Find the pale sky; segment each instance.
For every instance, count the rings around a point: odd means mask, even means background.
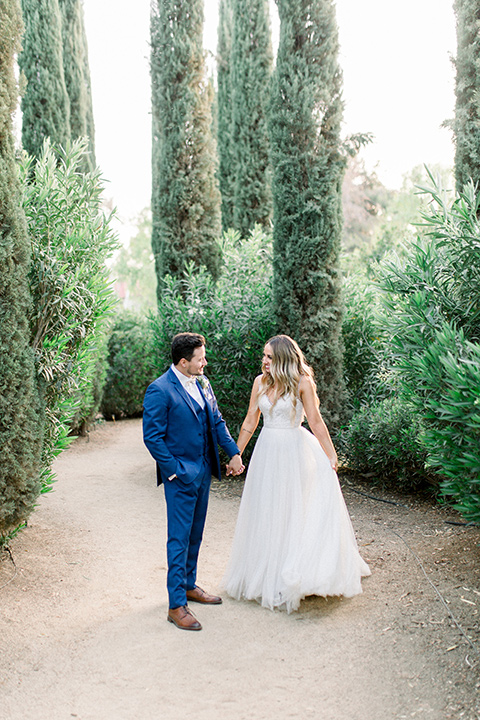
[[[390,188],[399,188],[403,175],[419,164],[452,166],[454,151],[450,132],[440,127],[444,120],[452,118],[454,109],[454,72],[450,57],[456,53],[455,21],[452,0],[404,0],[395,3],[388,0],[337,0],[336,5],[341,47],[340,60],[344,76],[344,135],[354,132],[372,132],[376,139],[362,154],[369,168],[375,167],[381,180]],[[150,0],[84,0],[95,118],[97,161],[109,183],[107,193],[118,208],[119,216],[126,221],[150,204],[151,182],[151,141],[149,51],[149,22]],[[205,46],[214,53],[216,46],[217,0],[205,0]]]

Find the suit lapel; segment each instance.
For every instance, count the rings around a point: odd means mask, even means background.
[[[190,408],[196,417],[198,418],[197,413],[194,402],[189,394],[185,389],[180,381],[170,367],[169,374],[169,378],[170,380],[181,397],[187,404]]]
[[[203,388],[200,382],[197,381],[197,385],[199,388],[202,397],[205,403],[205,407],[210,428],[214,427],[213,426],[213,416],[211,406],[207,398],[206,393]]]

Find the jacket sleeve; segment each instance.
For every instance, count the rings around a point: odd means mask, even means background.
[[[166,446],[165,439],[167,428],[168,406],[168,399],[162,389],[152,384],[147,389],[144,400],[143,427],[143,431],[144,443],[152,456],[161,468],[163,474],[168,477],[177,473],[177,461]]]
[[[215,396],[212,390],[210,401],[218,443],[228,456],[230,458],[237,454],[241,454],[237,445],[233,439],[220,412],[218,406]]]

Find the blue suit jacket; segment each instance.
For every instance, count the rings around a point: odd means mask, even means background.
[[[194,403],[171,368],[167,372],[155,380],[147,389],[144,400],[143,427],[144,442],[157,464],[157,485],[161,484],[174,474],[182,481],[186,483],[194,481],[202,470],[204,442],[201,424],[196,412]],[[211,458],[212,474],[219,479],[221,474],[218,445],[231,457],[239,452],[238,447],[230,435],[219,409],[210,384],[205,393],[198,382],[200,391],[205,399],[211,439]]]

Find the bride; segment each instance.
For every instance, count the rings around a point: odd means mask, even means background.
[[[254,599],[267,608],[283,607],[289,612],[297,609],[302,598],[308,595],[330,596],[339,595],[349,597],[362,592],[360,577],[370,575],[369,567],[360,557],[352,526],[337,477],[337,455],[325,423],[321,417],[313,374],[296,342],[285,334],[270,339],[265,346],[261,374],[254,380],[248,412],[242,425],[237,443],[242,453],[263,414],[263,427],[251,457],[240,507],[229,563],[223,581],[224,590],[235,599]],[[305,414],[312,433],[301,426]],[[227,474],[233,471],[227,465]]]

